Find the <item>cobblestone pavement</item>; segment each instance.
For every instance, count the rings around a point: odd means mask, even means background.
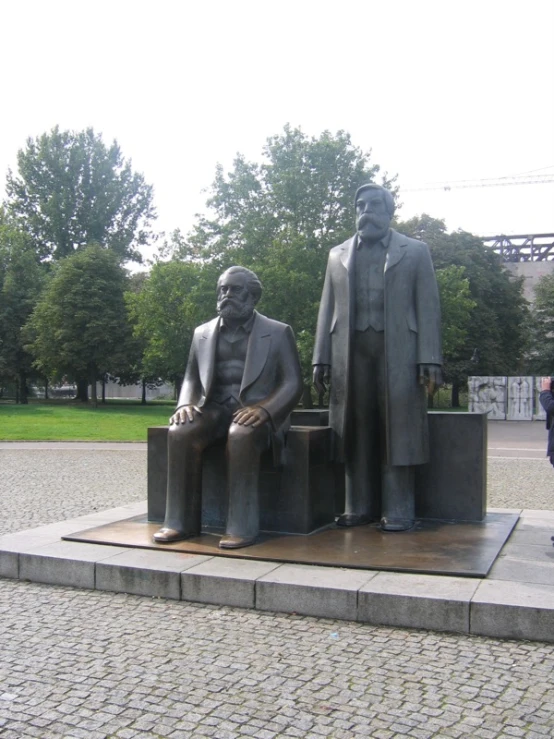
[[[0,535],[60,521],[146,499],[146,451],[26,450],[0,450],[0,502],[2,513],[0,520]]]
[[[392,737],[483,739],[518,737],[541,739],[554,736],[554,645],[500,640],[378,627],[362,624],[175,602],[97,591],[85,591],[0,579],[0,735],[1,739],[52,738],[110,739],[212,737],[217,739],[291,737],[348,739],[363,736],[385,739]],[[141,452],[7,451],[0,451],[0,502],[4,515],[0,531],[14,531],[145,498],[145,455]],[[492,506],[547,508],[552,495],[552,468],[543,460],[493,460],[489,467]]]

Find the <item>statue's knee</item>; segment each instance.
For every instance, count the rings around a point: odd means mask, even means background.
[[[228,445],[235,448],[240,446],[257,447],[263,447],[269,441],[268,430],[265,425],[260,427],[246,426],[233,423],[230,427],[228,433]]]
[[[168,434],[168,444],[189,444],[194,445],[199,436],[199,428],[194,426],[191,422],[184,424],[174,424],[169,427]]]
[[[228,433],[228,442],[232,444],[239,443],[251,436],[250,427],[243,426],[235,423],[232,423],[229,428]]]

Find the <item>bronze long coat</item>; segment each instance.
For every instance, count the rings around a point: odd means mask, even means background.
[[[392,231],[385,263],[384,282],[386,390],[386,457],[389,465],[420,465],[428,460],[428,434],[425,390],[418,382],[417,364],[442,364],[439,295],[428,246],[424,243]],[[349,394],[350,352],[354,314],[354,258],[357,240],[355,236],[330,251],[318,318],[313,363],[331,365],[330,422],[334,432],[334,457],[343,461],[351,429],[350,407],[355,400]],[[372,377],[368,375],[367,382],[372,383]]]

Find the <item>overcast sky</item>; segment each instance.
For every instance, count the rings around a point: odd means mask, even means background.
[[[450,229],[463,228],[481,235],[554,232],[554,184],[402,193],[403,187],[525,174],[554,174],[554,0],[360,0],[318,1],[182,0],[96,0],[89,4],[75,0],[3,0],[0,36],[2,115],[0,121],[0,184],[27,137],[40,135],[55,126],[77,130],[91,126],[109,142],[116,137],[123,153],[154,187],[159,229],[188,231],[205,200],[204,189],[212,182],[217,161],[229,168],[237,151],[258,160],[266,137],[280,132],[287,121],[310,135],[343,129],[349,132],[355,145],[372,152],[372,160],[390,174],[399,174],[403,218],[423,212],[445,219]]]

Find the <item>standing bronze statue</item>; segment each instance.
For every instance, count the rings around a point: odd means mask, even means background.
[[[253,544],[259,532],[259,507],[258,484],[261,453],[272,445],[275,462],[279,460],[285,433],[290,424],[289,416],[301,396],[302,384],[300,365],[293,332],[289,326],[261,315],[254,309],[262,294],[261,283],[253,272],[241,267],[231,267],[219,277],[217,288],[217,309],[219,317],[197,328],[194,334],[187,367],[176,410],[170,421],[168,437],[168,482],[165,523],[153,537],[157,543],[167,543],[198,535],[201,529],[201,479],[203,450],[219,439],[226,439],[228,503],[226,531],[219,543],[220,548],[238,548]]]
[[[336,523],[342,526],[357,526],[379,519],[382,530],[399,531],[413,528],[415,515],[414,486],[414,466],[428,462],[429,454],[425,383],[431,389],[442,382],[440,312],[437,284],[427,244],[398,233],[389,227],[395,210],[391,191],[373,184],[359,187],[355,197],[356,235],[330,251],[319,312],[313,361],[315,386],[322,393],[330,380],[330,424],[333,430],[335,460],[345,462],[345,510]]]

